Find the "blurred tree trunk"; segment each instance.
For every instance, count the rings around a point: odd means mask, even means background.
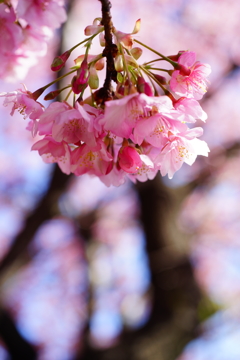
[[[137,331],[124,331],[118,344],[109,349],[102,350],[94,349],[88,344],[88,330],[85,334],[85,349],[77,356],[75,360],[151,360],[174,360],[181,352],[183,348],[190,340],[196,336],[196,327],[198,323],[197,310],[200,297],[200,293],[194,278],[189,258],[173,246],[169,237],[169,225],[171,236],[176,237],[175,241],[181,238],[175,222],[174,215],[179,204],[178,199],[182,198],[181,194],[173,196],[172,191],[163,185],[159,175],[154,180],[143,183],[139,183],[135,186],[139,196],[141,211],[141,218],[146,237],[146,249],[149,261],[151,275],[152,311],[148,323]]]

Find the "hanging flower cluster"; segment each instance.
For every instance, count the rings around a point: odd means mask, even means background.
[[[190,51],[181,51],[173,56],[165,56],[134,38],[140,27],[140,19],[136,23],[133,31],[130,35],[111,28],[112,43],[107,40],[106,29],[102,24],[102,20],[98,18],[84,30],[87,38],[63,54],[55,58],[51,66],[52,71],[58,71],[63,68],[72,51],[79,45],[85,44],[85,52],[75,60],[75,64],[69,72],[33,93],[24,88],[10,93],[4,93],[0,95],[5,97],[4,105],[12,104],[12,116],[16,109],[31,121],[27,127],[34,135],[38,134],[43,137],[32,146],[32,150],[37,150],[46,163],[57,163],[65,174],[73,173],[78,176],[86,173],[98,177],[108,186],[112,185],[119,186],[128,178],[135,182],[154,178],[159,170],[162,176],[168,174],[169,178],[185,163],[192,165],[198,155],[208,156],[209,149],[206,143],[198,138],[203,132],[202,128],[192,126],[198,120],[206,121],[207,116],[198,102],[207,91],[207,77],[211,71],[210,66],[196,61],[195,53]],[[61,89],[49,92],[44,100],[54,100],[61,92],[68,90],[64,101],[54,101],[46,109],[37,99],[48,87],[71,74],[73,76],[68,85]],[[90,55],[89,51],[93,40],[98,34],[104,51],[97,55]],[[139,60],[144,47],[156,54],[154,60],[140,64]],[[106,57],[107,61],[106,79],[103,86],[99,88],[98,72],[104,68]],[[68,98],[73,93],[73,105],[68,104]],[[157,66],[163,63],[168,64],[167,68]],[[87,87],[90,91],[90,96],[85,96]]]
[[[0,0],[0,44],[1,48],[0,57],[1,62],[0,73],[0,78],[10,80],[23,79],[27,73],[28,69],[36,63],[39,56],[44,56],[47,51],[47,43],[52,36],[55,29],[59,27],[66,19],[66,13],[64,7],[64,0],[40,0],[36,1],[28,0]]]

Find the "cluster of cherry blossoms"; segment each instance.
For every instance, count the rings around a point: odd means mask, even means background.
[[[55,29],[59,27],[66,19],[66,13],[64,7],[64,0],[2,0],[0,3],[0,45],[1,49],[0,56],[1,65],[0,70],[0,78],[9,80],[20,79],[24,78],[29,68],[37,62],[38,57],[46,55],[47,49],[47,43],[52,36]]]
[[[140,19],[136,23],[133,31],[130,35],[111,28],[112,41],[107,40],[106,29],[102,20],[98,18],[84,30],[87,38],[63,54],[55,58],[51,67],[54,72],[63,68],[72,51],[83,43],[86,51],[75,59],[75,65],[69,71],[52,82],[32,93],[25,88],[9,93],[0,94],[5,97],[4,105],[12,104],[11,116],[16,109],[26,118],[30,119],[28,129],[42,137],[32,146],[32,150],[37,150],[46,163],[57,163],[63,172],[67,174],[73,173],[78,176],[87,173],[97,177],[108,186],[112,185],[119,186],[128,178],[135,182],[154,178],[158,171],[164,176],[171,178],[184,162],[191,166],[198,155],[208,156],[209,149],[206,143],[198,138],[203,132],[202,128],[192,126],[198,120],[206,121],[207,116],[198,102],[207,90],[207,77],[211,71],[210,66],[196,61],[195,52],[182,51],[172,56],[165,56],[147,46],[134,38],[134,34],[139,31]],[[45,100],[52,100],[67,90],[66,97],[61,101],[53,101],[46,109],[37,99],[48,87],[73,73],[69,85],[46,94]],[[98,34],[104,50],[96,55],[90,55],[89,51],[93,40]],[[144,47],[156,54],[154,60],[139,65],[139,60]],[[98,72],[104,68],[106,58],[106,78],[103,86],[99,88]],[[69,95],[73,93],[73,106],[68,103]],[[157,64],[164,62],[169,68],[160,68]],[[91,90],[86,97],[86,89]]]

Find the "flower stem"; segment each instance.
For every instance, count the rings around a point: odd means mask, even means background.
[[[165,59],[161,58],[157,58],[159,59],[152,60],[144,63],[143,65],[148,65],[157,61],[161,61]]]
[[[72,91],[72,89],[70,89],[67,95],[64,100],[66,103]]]
[[[68,50],[71,52],[76,48],[86,42],[93,40],[94,37],[99,34],[102,30],[100,31],[95,34],[94,34],[91,36],[85,39]]]
[[[161,68],[147,67],[149,66],[145,67],[145,69],[150,70],[156,70],[165,72],[169,73],[169,70]]]
[[[123,48],[121,44],[119,44],[120,51],[122,56],[123,62],[124,67],[126,72],[129,83],[130,86],[131,83],[131,79],[130,75],[126,61]]]
[[[42,93],[49,87],[57,82],[61,80],[65,77],[71,74],[77,70],[75,69],[61,76],[49,83],[43,87],[35,91],[35,93],[42,91],[40,92]]]
[[[134,41],[143,46],[154,53],[161,57],[165,60],[172,64],[172,65],[174,68],[179,66],[179,64],[178,63],[173,61],[167,57],[160,53],[148,46],[141,42],[136,39],[134,39]]]
[[[153,79],[162,89],[167,96],[169,93],[169,91],[157,80],[151,72],[144,68],[145,67],[140,66],[141,68],[149,78]]]

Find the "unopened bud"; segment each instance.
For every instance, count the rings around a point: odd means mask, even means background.
[[[155,78],[160,84],[165,85],[167,84],[167,79],[165,77],[158,74],[153,74]]]
[[[51,70],[54,71],[58,71],[62,69],[65,65],[65,64],[71,53],[71,51],[69,50],[65,52],[61,55],[56,57],[53,61],[51,65]]]
[[[138,60],[142,54],[142,52],[143,52],[141,48],[137,47],[133,48],[130,50],[131,55],[133,56],[135,60]]]
[[[54,90],[56,91],[52,91],[47,94],[44,98],[44,100],[52,100],[56,98],[60,93],[62,90]]]
[[[173,61],[178,61],[179,57],[186,51],[179,51],[178,54],[174,55],[166,56]]]
[[[138,65],[134,58],[132,56],[126,55],[125,56],[125,57],[127,64],[136,68],[138,67]]]
[[[103,58],[99,59],[95,64],[96,71],[97,70],[102,70],[104,67],[105,63],[105,59]]]
[[[78,70],[77,73],[77,77],[76,81],[79,85],[82,84],[86,84],[88,82],[89,76],[88,64],[86,59],[84,59],[81,64],[81,66]]]
[[[101,32],[99,36],[100,46],[105,47],[106,43],[105,38],[105,36],[103,32]]]
[[[71,85],[72,83],[72,89],[75,94],[78,94],[82,92],[88,85],[87,83],[81,84],[80,85],[77,81],[77,76],[75,75],[72,79]]]
[[[117,91],[116,92],[121,95],[124,96],[124,86],[123,85],[119,85],[118,87],[117,85]]]
[[[91,89],[97,89],[99,86],[99,79],[97,73],[97,72],[94,66],[91,66],[89,70],[90,75],[89,78],[88,83]]]
[[[45,90],[45,88],[43,87],[41,88],[40,88],[31,94],[32,99],[37,100],[40,95],[41,97],[41,95]]]
[[[137,88],[140,93],[144,93],[148,96],[152,96],[154,95],[151,85],[147,82],[146,82],[144,78],[139,76],[138,79],[137,84]]]
[[[139,168],[141,168],[142,165],[142,161],[138,152],[135,147],[129,146],[125,146],[123,145],[120,149],[118,155],[118,164],[122,170],[123,170],[127,173],[132,174],[137,172]]]
[[[117,55],[115,59],[114,58],[114,63],[116,71],[119,72],[123,71],[124,68],[122,55]]]

